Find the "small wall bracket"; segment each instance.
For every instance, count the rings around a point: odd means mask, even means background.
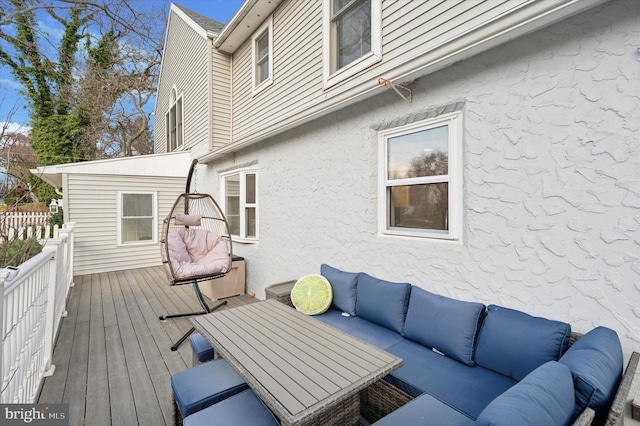
[[[382,78],[378,78],[378,84],[386,87],[390,87],[400,96],[411,105],[412,103],[412,93],[411,89],[407,86],[412,82],[406,83],[395,83],[390,80]]]

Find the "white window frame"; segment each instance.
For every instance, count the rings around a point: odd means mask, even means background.
[[[118,191],[117,196],[117,242],[118,246],[126,246],[150,244],[157,244],[158,240],[158,196],[156,191]],[[123,241],[122,234],[122,221],[125,217],[123,215],[123,195],[152,195],[153,198],[152,203],[153,210],[152,225],[152,240],[132,241]]]
[[[253,90],[253,95],[257,94],[273,83],[273,15],[271,15],[259,29],[252,35],[252,50]],[[258,82],[258,60],[257,56],[258,52],[257,45],[258,41],[266,32],[268,36],[268,47],[269,51],[267,60],[268,62],[268,70],[269,76],[263,82]]]
[[[461,110],[451,113],[442,115],[435,118],[412,123],[407,125],[384,130],[379,132],[378,136],[379,160],[378,227],[378,235],[436,239],[462,242],[463,212],[463,199],[462,194],[463,186],[462,161],[463,131],[462,122],[463,116]],[[448,175],[444,176],[401,179],[397,179],[392,182],[388,179],[387,142],[391,138],[443,126],[448,125],[448,146],[449,152]],[[389,228],[389,221],[388,186],[427,183],[448,182],[449,204],[448,231],[424,230],[409,228]]]
[[[226,216],[227,209],[226,178],[233,176],[239,176],[240,180],[239,207],[239,224],[240,234],[232,234],[233,242],[254,243],[258,242],[259,238],[259,179],[257,167],[245,167],[220,174],[220,184],[221,200],[220,205]],[[246,176],[251,174],[255,175],[255,202],[250,204],[246,202]],[[246,210],[247,207],[255,209],[255,236],[246,236],[246,227],[247,223]]]
[[[166,152],[172,152],[180,150],[184,145],[184,101],[183,92],[178,97],[175,86],[172,90],[169,107],[165,115],[166,141]],[[172,131],[173,127],[176,127],[176,139],[175,148],[173,148]],[[175,125],[172,121],[173,117],[172,111],[175,107]],[[180,117],[179,125],[177,118]]]
[[[372,51],[340,69],[337,69],[336,59],[337,55],[337,42],[335,32],[335,26],[331,21],[333,0],[323,0],[323,63],[324,85],[325,89],[337,84],[347,79],[382,60],[382,0],[371,0],[371,45]]]

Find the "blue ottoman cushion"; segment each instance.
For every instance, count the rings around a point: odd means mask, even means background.
[[[345,272],[325,264],[321,264],[321,275],[325,277],[330,283],[333,291],[332,307],[348,314],[352,316],[356,316],[356,293],[358,277],[358,273]]]
[[[478,417],[476,424],[483,426],[509,426],[513,425],[524,426],[557,425],[567,425],[573,418],[575,405],[573,383],[569,368],[555,361],[549,361],[532,372],[520,382],[505,392],[489,404]]]
[[[176,374],[171,377],[171,384],[176,404],[183,418],[249,388],[243,380],[224,359],[218,359],[188,369]]]
[[[412,286],[409,304],[403,331],[405,337],[441,352],[450,357],[470,366],[475,365],[473,356],[477,333],[485,307],[482,303],[462,301],[434,294],[420,288]]]
[[[523,312],[490,304],[487,308],[487,313],[479,333],[475,355],[475,360],[477,364],[519,381],[541,365],[549,361],[557,361],[567,348],[572,328],[566,323],[532,316]]]
[[[210,361],[214,359],[214,349],[206,339],[199,333],[192,333],[189,339],[192,350],[198,361],[202,363]]]
[[[596,413],[594,424],[604,424],[607,415],[622,375],[624,359],[622,349],[617,333],[607,327],[597,327],[578,339],[561,358],[559,362],[568,366],[573,376],[575,389],[576,409],[575,416],[579,415],[586,407],[591,407]]]
[[[184,419],[184,426],[208,426],[212,425],[237,426],[277,426],[280,424],[273,414],[255,394],[251,389],[247,389],[233,396],[207,408],[197,412]]]
[[[410,289],[411,285],[408,283],[398,283],[390,282],[375,278],[365,273],[360,273],[358,277],[356,311],[358,316],[380,325],[401,334],[403,328],[409,300]]]

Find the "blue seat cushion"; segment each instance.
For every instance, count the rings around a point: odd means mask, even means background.
[[[206,339],[199,333],[192,333],[189,339],[190,344],[192,350],[198,361],[202,363],[210,361],[214,359],[214,349]]]
[[[615,331],[605,327],[597,327],[578,339],[561,358],[559,362],[569,367],[574,381],[576,405],[576,417],[587,407],[591,407],[596,413],[594,424],[604,424],[607,415],[621,378],[623,369],[623,354],[619,338]]]
[[[487,314],[479,333],[475,356],[475,361],[479,365],[520,381],[532,371],[541,365],[549,361],[557,361],[567,348],[572,328],[566,323],[532,316],[523,312],[494,305],[488,305]]]
[[[527,376],[523,380],[490,403],[479,416],[476,423],[481,426],[513,426],[567,425],[573,419],[575,406],[573,384],[570,369],[564,365],[554,361],[550,361],[542,365]]]
[[[251,389],[247,389],[231,397],[193,414],[184,419],[184,426],[208,426],[212,425],[237,426],[277,426],[280,424],[273,414],[255,394]]]
[[[403,359],[403,366],[384,378],[415,398],[424,392],[457,409],[474,420],[491,401],[517,383],[515,380],[479,366],[468,366],[445,356],[436,353],[424,346],[410,340],[405,340],[387,349],[387,351]]]
[[[316,316],[316,318],[332,326],[382,349],[386,349],[404,339],[400,334],[378,325],[359,317],[349,316],[343,316],[341,311],[334,309],[330,309],[321,315]]]
[[[243,380],[224,359],[218,359],[188,369],[173,375],[170,380],[176,404],[183,418],[249,388]]]
[[[452,407],[432,396],[427,394],[423,394],[371,425],[373,426],[407,426],[432,424],[452,426],[470,426],[474,424],[474,420]]]
[[[358,273],[345,272],[325,264],[321,264],[321,275],[325,277],[330,283],[333,291],[332,307],[353,316],[356,316],[356,304]]]
[[[403,328],[408,304],[411,284],[405,283],[397,283],[381,280],[373,277],[365,273],[360,273],[358,277],[356,311],[358,316],[385,327],[398,333],[401,333]]]
[[[473,353],[480,322],[485,306],[481,303],[461,301],[431,293],[412,285],[403,333],[405,337],[440,351],[446,355],[470,366],[474,365]]]

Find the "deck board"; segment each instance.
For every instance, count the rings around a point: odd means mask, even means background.
[[[67,305],[68,315],[62,321],[53,357],[56,370],[54,375],[45,379],[39,398],[38,403],[70,403],[70,425],[173,425],[170,379],[171,375],[190,367],[192,354],[187,341],[174,353],[169,347],[192,326],[187,317],[160,321],[158,315],[201,310],[191,285],[169,286],[161,267],[139,269],[79,276],[74,278],[75,286],[71,288]],[[255,302],[249,295],[227,298],[228,305],[222,309]]]

